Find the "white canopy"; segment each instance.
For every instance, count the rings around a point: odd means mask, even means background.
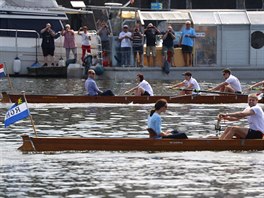
[[[172,21],[185,22],[186,20],[190,20],[190,17],[187,11],[183,12],[185,11],[138,11],[140,20],[143,25],[145,20],[149,20]]]
[[[244,24],[242,25],[248,24],[257,25],[264,24],[264,11],[257,11],[235,10],[183,10],[179,11],[178,9],[174,11],[138,11],[141,22],[143,25],[145,20],[172,21],[179,23],[183,23],[187,20],[192,20],[193,24],[202,25],[215,25],[219,24],[228,25],[239,25]]]

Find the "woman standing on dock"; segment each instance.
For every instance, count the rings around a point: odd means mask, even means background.
[[[63,29],[61,33],[65,38],[64,39],[64,47],[66,50],[66,59],[69,60],[70,52],[71,50],[74,55],[75,63],[77,60],[77,46],[75,40],[75,35],[74,30],[72,30],[69,24],[66,24],[65,26],[65,30]]]

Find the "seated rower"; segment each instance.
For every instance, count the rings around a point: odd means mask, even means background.
[[[104,91],[104,92],[99,89],[94,79],[95,79],[95,71],[91,69],[89,70],[88,71],[88,77],[86,81],[85,82],[85,88],[87,92],[87,95],[92,96],[98,96],[96,95],[105,96],[114,96],[113,92],[110,90]]]
[[[225,80],[225,81],[217,85],[217,86],[208,90],[213,91],[228,92],[241,94],[242,92],[240,81],[239,82],[238,78],[231,74],[231,70],[229,69],[225,69],[221,72],[223,72],[223,76]]]
[[[153,96],[154,94],[153,95],[153,90],[150,84],[145,80],[144,81],[144,77],[143,74],[137,74],[137,78],[136,79],[139,84],[135,87],[125,92],[125,94],[127,94],[134,91],[134,95],[137,96]]]
[[[251,90],[256,87],[262,86],[260,89],[263,94],[264,92],[264,80],[259,82],[258,82],[252,85],[247,89],[250,90]]]
[[[161,99],[157,101],[155,105],[155,109],[151,110],[150,114],[148,117],[148,130],[150,134],[150,137],[157,138],[172,138],[187,139],[187,137],[185,133],[180,133],[175,130],[176,131],[168,131],[162,132],[161,129],[161,118],[160,114],[163,112],[165,113],[167,109],[167,102],[165,99]]]
[[[197,94],[199,93],[197,92],[192,91],[194,90],[200,90],[200,87],[198,82],[192,77],[192,73],[190,72],[186,72],[182,74],[184,76],[184,80],[181,82],[175,85],[170,86],[170,88],[180,87],[184,87],[184,89],[180,91],[179,95]]]
[[[236,121],[247,117],[249,127],[229,126],[227,127],[224,132],[220,137],[221,140],[231,139],[235,136],[236,138],[243,139],[261,139],[263,138],[264,130],[264,113],[262,109],[258,104],[258,98],[257,94],[250,94],[248,97],[248,107],[243,110],[243,111],[232,113],[226,114],[228,113],[220,113],[218,116],[218,120],[221,120]]]

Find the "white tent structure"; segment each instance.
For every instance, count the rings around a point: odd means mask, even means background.
[[[139,16],[142,24],[146,21],[157,21],[158,23],[166,21],[174,27],[175,32],[180,32],[183,25],[186,20],[191,20],[197,33],[202,33],[203,37],[196,38],[194,54],[194,66],[237,66],[241,67],[245,66],[260,67],[264,65],[264,11],[230,10],[178,10],[176,11],[164,11],[160,12],[154,11],[139,12]]]

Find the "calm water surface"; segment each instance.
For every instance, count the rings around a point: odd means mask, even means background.
[[[264,152],[233,152],[229,151],[219,152],[105,152],[101,151],[91,152],[68,152],[28,154],[24,154],[16,150],[21,144],[20,135],[24,133],[34,134],[29,120],[25,119],[5,129],[2,123],[0,130],[0,197],[127,197],[210,197],[264,197]],[[89,104],[71,104],[67,105],[53,104],[28,104],[40,136],[70,136],[93,137],[147,137],[146,126],[146,118],[153,105]],[[192,105],[170,104],[167,113],[163,115],[163,128],[176,128],[187,133],[191,137],[204,137],[214,133],[215,116],[220,112],[237,111],[245,107],[245,104],[225,105]],[[49,79],[41,79],[15,78],[14,83],[15,91],[25,90],[26,92],[51,94],[52,93],[66,93],[83,94],[83,80]],[[133,86],[133,82],[97,82],[103,88],[110,88],[121,94],[125,90]],[[4,115],[11,104],[0,104],[0,120],[4,120]],[[166,87],[170,82],[152,82],[154,90],[161,90],[161,87]],[[1,91],[8,90],[6,81],[1,80]],[[163,88],[162,93],[169,94],[175,94]],[[245,120],[235,124],[246,124]],[[203,83],[203,86],[210,86],[210,83]],[[230,123],[222,123],[223,127]]]

